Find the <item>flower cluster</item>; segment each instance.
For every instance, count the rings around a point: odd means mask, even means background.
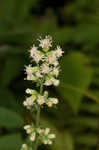
[[[55,137],[55,134],[50,134],[50,129],[48,128],[43,129],[39,127],[37,128],[36,128],[32,125],[27,125],[23,127],[25,128],[23,129],[25,129],[27,134],[29,134],[30,141],[34,142],[36,138],[36,134],[37,134],[39,138],[37,139],[39,139],[39,143],[50,144],[52,144],[52,139],[56,138]]]
[[[25,71],[27,75],[26,79],[32,81],[36,83],[39,88],[40,86],[40,92],[37,91],[32,89],[26,89],[26,93],[29,95],[25,100],[23,103],[23,104],[27,109],[32,110],[35,108],[37,112],[42,107],[40,106],[46,105],[49,107],[51,107],[56,104],[58,103],[58,99],[56,98],[49,97],[48,93],[47,91],[43,91],[43,86],[52,86],[50,85],[58,86],[60,82],[59,81],[58,77],[60,70],[59,62],[59,58],[62,56],[63,52],[60,46],[57,46],[53,51],[52,47],[52,37],[46,35],[44,39],[38,39],[39,43],[39,47],[38,47],[34,45],[33,46],[30,50],[30,56],[35,63],[35,65],[31,64],[25,67]],[[52,140],[56,137],[55,136],[54,134],[50,134],[50,129],[48,128],[43,129],[36,125],[25,125],[24,128],[29,137],[29,139],[30,141],[35,143],[36,140],[38,140],[40,144],[52,144]],[[26,144],[23,144],[21,150],[31,150],[33,149]],[[34,149],[37,150],[37,148]],[[50,50],[51,48],[52,50]]]
[[[26,68],[27,80],[31,80],[37,82],[43,78],[44,78],[44,85],[48,86],[52,85],[57,86],[59,85],[59,80],[57,78],[59,74],[59,70],[60,71],[58,59],[62,56],[63,52],[61,48],[59,47],[61,46],[58,46],[53,50],[50,51],[49,48],[52,47],[52,38],[50,36],[46,36],[45,39],[40,39],[39,42],[40,40],[39,48],[34,45],[33,46],[30,51],[30,55],[33,60],[34,61],[35,61],[37,65],[35,66],[31,66],[33,65],[26,66]],[[41,50],[40,51],[40,46],[43,49]]]
[[[30,96],[26,98],[26,99],[23,103],[24,106],[28,108],[26,109],[32,109],[35,105],[35,107],[39,105],[44,105],[45,104],[49,107],[53,106],[53,105],[58,103],[58,99],[56,98],[54,98],[48,97],[48,93],[46,90],[43,95],[40,95],[36,90],[28,89],[26,91],[27,94],[30,94]]]

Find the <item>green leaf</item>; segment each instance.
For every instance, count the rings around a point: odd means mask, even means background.
[[[17,0],[13,0],[15,1],[11,0],[10,1],[8,0],[3,0],[2,5],[2,7],[0,7],[2,14],[1,12],[1,16],[7,20],[9,20],[13,23],[21,20],[22,21],[29,15],[30,11],[28,11],[32,8],[33,4],[34,6],[38,3],[37,2],[36,0],[21,0],[23,1]]]
[[[2,108],[1,106],[0,111],[0,126],[2,126],[8,128],[20,128],[23,124],[24,122],[21,116],[17,113],[7,109],[8,108]]]
[[[7,89],[3,88],[5,89],[1,88],[0,89],[0,106],[3,107],[10,109],[17,112],[20,112],[21,108],[22,107],[18,104],[20,103],[16,101],[15,97],[11,91]]]
[[[80,128],[81,125],[81,127],[85,127],[89,129],[89,128],[92,129],[97,129],[98,125],[98,121],[96,117],[92,118],[87,116],[88,117],[81,116],[80,114],[80,116],[76,118],[70,119],[70,123],[75,125],[75,127],[78,123]]]
[[[13,57],[8,57],[6,60],[6,61],[3,72],[2,79],[1,83],[3,87],[5,87],[9,85],[11,81],[17,77],[21,72],[21,70],[22,72],[24,68],[23,65],[24,67],[24,62],[23,62],[21,57],[16,55],[11,56]]]
[[[21,137],[19,134],[12,134],[10,135],[5,136],[1,137],[0,138],[0,150],[19,150],[21,146],[22,142]]]
[[[80,144],[82,144],[90,146],[96,146],[96,145],[98,141],[97,135],[93,134],[82,134],[84,135],[80,135],[75,138],[75,141],[79,143]]]
[[[91,82],[92,76],[92,71],[87,65],[88,61],[86,57],[81,53],[75,52],[74,54],[74,52],[64,57],[62,61],[62,65],[61,67],[62,71],[60,77],[61,83],[59,87],[58,88],[57,87],[58,91],[63,98],[64,99],[68,101],[71,105],[73,110],[75,111],[73,112],[77,112],[79,109],[79,105],[80,107],[81,100],[84,95],[84,93],[82,92],[78,92],[81,91],[85,91],[87,89]]]
[[[52,147],[53,147],[52,150],[62,150],[60,149],[65,150],[74,150],[74,146],[73,139],[71,135],[68,131],[66,131],[58,132],[60,131],[56,132],[56,141]]]
[[[85,103],[81,105],[81,110],[86,112],[98,115],[99,113],[99,104],[98,103],[92,104],[87,104]]]

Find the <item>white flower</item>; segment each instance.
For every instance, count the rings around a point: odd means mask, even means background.
[[[26,89],[26,93],[29,94],[31,93],[31,89],[27,88],[29,89]]]
[[[28,150],[28,148],[27,144],[22,144],[22,146],[21,150]]]
[[[23,102],[23,105],[27,107],[27,109],[30,109],[31,106],[33,106],[34,102],[35,95],[33,98],[33,96],[28,98]]]
[[[52,107],[54,105],[52,104],[57,104],[58,103],[58,99],[56,98],[48,98],[48,101],[47,99],[46,104],[49,106],[47,107]]]
[[[52,141],[50,140],[44,140],[44,144],[47,145],[47,144],[51,145],[52,143]]]
[[[52,141],[49,140],[48,143],[50,146],[52,143]]]
[[[44,85],[49,86],[53,84],[51,80],[49,79],[50,80],[46,80],[44,84]]]
[[[48,50],[50,46],[51,48],[52,46],[52,37],[50,36],[45,36],[45,39],[39,39],[40,43],[39,46],[43,48],[44,49]]]
[[[58,99],[57,98],[53,98],[53,103],[56,104],[58,103]]]
[[[47,59],[49,64],[54,64],[55,63],[57,59],[55,53],[56,52],[52,52],[48,57]]]
[[[58,86],[60,82],[60,81],[54,78],[50,79],[52,80],[54,86]]]
[[[39,63],[40,60],[42,60],[43,54],[38,50],[36,49],[38,48],[33,45],[32,49],[30,51],[30,55],[34,60],[36,63]]]
[[[60,46],[57,46],[56,52],[56,56],[59,57],[61,57],[64,52],[62,50]]]
[[[44,131],[44,129],[39,129],[38,132],[40,134],[42,134]]]
[[[45,103],[49,106],[47,107],[52,107],[53,103],[52,101],[49,101]]]
[[[31,141],[35,141],[36,136],[35,132],[31,134],[30,139]]]
[[[26,71],[27,75],[32,75],[32,69],[31,65],[27,66],[26,67]]]
[[[59,68],[56,68],[56,66],[53,70],[53,72],[56,76],[56,78],[59,74]]]
[[[43,77],[40,72],[36,72],[35,75],[37,77],[43,78],[41,77]]]
[[[34,44],[30,51],[30,55],[32,58],[35,54],[37,50],[37,48]]]
[[[53,84],[54,86],[58,86],[60,82],[60,81],[56,79],[53,77],[51,78],[46,78],[44,85],[49,86]]]
[[[53,104],[57,104],[58,103],[58,99],[56,98],[49,98],[51,102],[52,101]]]
[[[26,130],[30,128],[31,126],[29,125],[25,125],[24,128]]]
[[[39,52],[38,50],[35,54],[34,56],[33,54],[33,58],[36,63],[39,63],[40,60],[42,60],[42,56]]]
[[[59,80],[55,80],[55,82],[53,84],[56,86],[58,86],[60,82]]]
[[[47,136],[51,139],[54,139],[56,137],[55,134],[49,134],[49,136]]]
[[[33,130],[30,125],[26,125],[25,127],[24,125],[24,129],[25,129],[27,134],[30,134]]]
[[[34,81],[36,81],[38,78],[36,76],[32,75],[27,75],[27,80]]]
[[[38,104],[42,105],[43,103],[44,105],[45,101],[44,97],[39,95],[37,100]]]
[[[25,129],[27,134],[31,134],[31,136],[34,132],[34,129],[32,125],[25,125],[24,128]]]
[[[59,62],[58,61],[54,61],[53,64],[55,67],[59,65]]]
[[[32,133],[31,132],[31,129],[27,129],[26,132],[28,134]]]
[[[44,140],[44,144],[47,145],[48,144],[48,140]]]
[[[23,149],[24,148],[28,146],[26,144],[22,144]]]
[[[50,128],[46,128],[45,131],[46,136],[50,131]]]
[[[42,64],[41,69],[42,69],[42,73],[47,74],[51,71],[51,69],[48,65],[44,64]]]
[[[36,78],[33,74],[33,66],[32,68],[30,64],[29,66],[26,66],[27,79],[28,80],[34,80],[35,82]]]

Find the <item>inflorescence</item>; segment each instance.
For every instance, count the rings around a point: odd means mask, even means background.
[[[34,107],[37,112],[38,110],[39,109],[43,107],[41,106],[47,105],[48,107],[52,107],[52,106],[57,104],[58,103],[58,99],[57,98],[49,97],[48,91],[43,91],[43,88],[42,87],[45,86],[52,86],[50,85],[58,86],[60,82],[57,78],[59,74],[60,69],[59,62],[59,58],[62,56],[63,52],[60,46],[58,46],[54,49],[56,50],[49,50],[52,49],[52,37],[50,36],[45,36],[45,38],[43,40],[42,38],[38,39],[39,43],[39,47],[36,47],[34,44],[33,46],[30,50],[30,56],[35,63],[36,65],[31,64],[25,67],[26,75],[27,73],[27,77],[26,79],[34,82],[41,88],[42,88],[42,89],[39,93],[37,90],[31,89],[26,89],[26,93],[29,95],[23,103],[23,104],[27,109],[32,110],[33,110]],[[43,144],[52,144],[53,139],[55,138],[55,134],[51,134],[50,131],[50,129],[48,128],[43,129],[38,126],[36,126],[32,124],[28,125],[25,125],[24,128],[29,137],[30,141],[35,143],[35,141],[38,137],[38,143]],[[26,144],[23,144],[21,150],[31,150],[33,149]]]

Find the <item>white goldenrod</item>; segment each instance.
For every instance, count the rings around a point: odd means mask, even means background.
[[[34,60],[35,64],[36,65],[31,64],[25,67],[25,70],[27,75],[26,79],[36,83],[38,89],[39,87],[40,91],[41,92],[37,92],[39,91],[28,88],[26,89],[26,93],[29,95],[23,103],[24,106],[32,112],[35,110],[37,113],[36,124],[34,125],[32,124],[24,126],[24,128],[29,137],[29,140],[34,143],[37,143],[36,141],[38,138],[38,143],[42,143],[45,144],[49,144],[49,145],[53,143],[53,139],[56,137],[55,134],[50,133],[50,129],[49,128],[45,128],[45,129],[39,127],[39,122],[38,122],[40,118],[38,117],[40,117],[39,112],[40,114],[40,109],[43,108],[42,105],[48,105],[46,106],[51,107],[54,105],[58,104],[58,99],[56,98],[49,97],[49,95],[47,91],[43,91],[43,86],[50,86],[55,85],[53,86],[58,86],[60,82],[58,78],[60,69],[59,63],[59,59],[63,54],[64,53],[61,47],[59,46],[57,46],[54,50],[52,47],[52,37],[50,36],[45,36],[45,38],[43,40],[42,38],[38,39],[39,43],[39,45],[38,47],[34,45],[32,47],[30,50],[30,56],[32,60],[32,63]],[[33,148],[26,144],[23,144],[21,150],[33,150],[31,149]]]

